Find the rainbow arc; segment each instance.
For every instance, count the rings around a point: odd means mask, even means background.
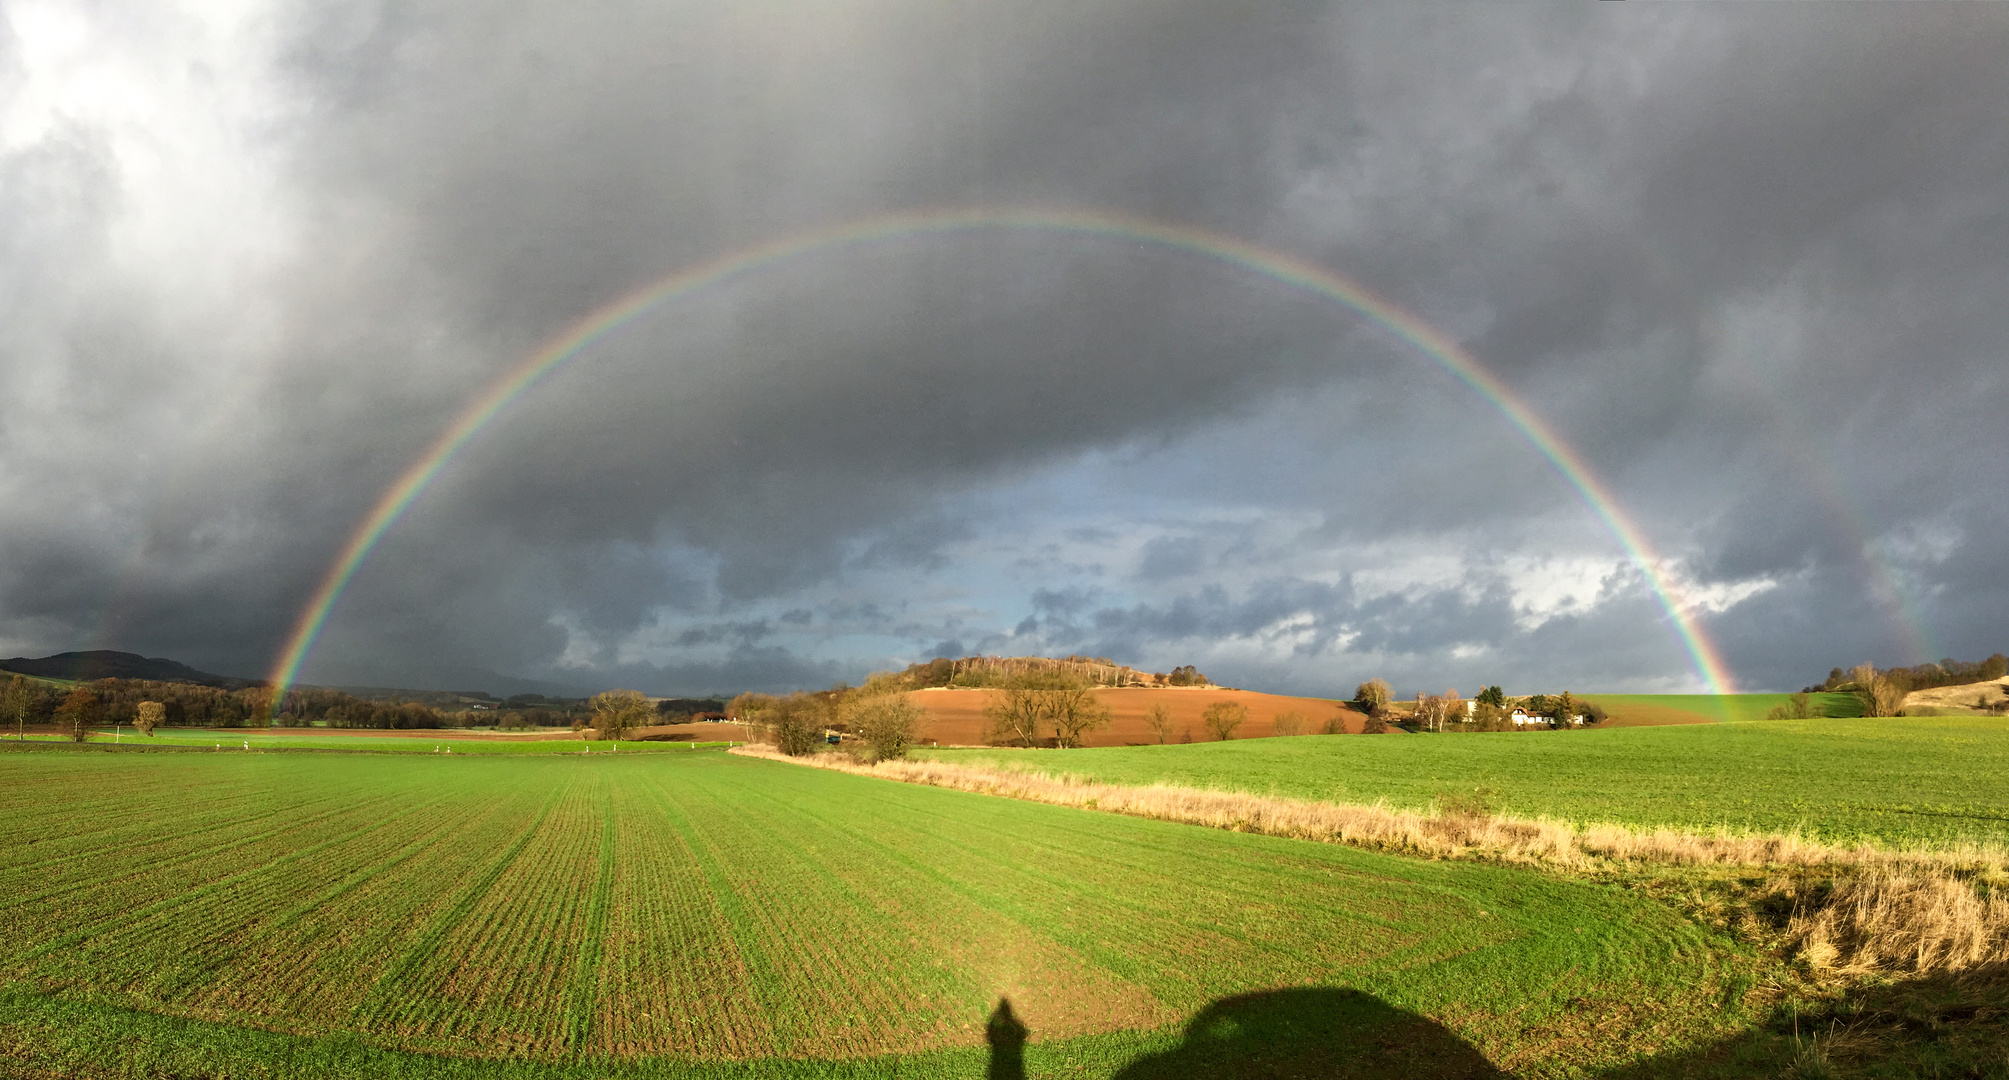
[[[977,208],[876,216],[790,236],[680,269],[596,310],[489,384],[381,495],[338,554],[294,624],[270,676],[275,714],[347,587],[382,538],[407,513],[451,460],[501,413],[600,341],[658,307],[753,275],[803,256],[937,235],[1011,231],[1109,238],[1212,259],[1352,309],[1428,358],[1485,399],[1571,485],[1639,569],[1668,616],[1706,689],[1719,695],[1733,691],[1729,671],[1664,562],[1583,457],[1464,347],[1420,318],[1327,267],[1235,237],[1187,225],[1116,214],[1070,210]]]

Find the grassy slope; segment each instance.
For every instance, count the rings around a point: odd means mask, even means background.
[[[1692,695],[1612,694],[1587,694],[1585,698],[1603,705],[1610,712],[1613,724],[1621,726],[1702,723],[1764,719],[1773,708],[1787,703],[1791,694]],[[1826,717],[1855,717],[1861,714],[1861,702],[1851,693],[1822,693],[1812,695],[1818,711]]]
[[[1714,1034],[1739,1018],[1724,1010],[1730,949],[1655,903],[1612,889],[1504,867],[1412,861],[1339,848],[1060,809],[712,754],[549,758],[43,753],[0,753],[0,811],[12,824],[0,851],[0,1056],[25,1073],[80,1075],[840,1075],[969,1076],[981,1067],[981,1023],[1001,993],[1033,1029],[1033,1075],[1101,1076],[1151,1053],[1166,1076],[1227,1045],[1180,1043],[1179,1024],[1211,1007],[1269,1034],[1234,1054],[1380,1037],[1406,1024],[1410,1072],[1458,1061],[1618,1063]],[[1352,988],[1342,1006],[1277,997],[1222,1003],[1239,992],[1317,983]],[[1352,1034],[1303,1034],[1344,1014],[1360,1019]],[[412,1051],[532,1059],[503,1062],[416,1056]],[[693,1064],[719,1056],[753,1059],[753,1067]],[[1590,1017],[1627,1020],[1593,1038]]]
[[[1167,783],[1348,802],[1386,800],[1394,806],[1423,807],[1442,794],[1481,794],[1498,809],[1521,814],[1641,825],[1802,832],[1841,843],[1866,839],[1895,844],[2009,841],[2009,719],[1947,717],[1784,721],[1558,732],[1276,739],[1207,744],[1058,751],[998,749],[924,752],[942,760],[1012,763],[1115,783]]]

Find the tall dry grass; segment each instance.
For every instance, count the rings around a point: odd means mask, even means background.
[[[793,759],[751,745],[729,752],[905,782],[1221,829],[1334,843],[1429,858],[1476,858],[1547,866],[1577,872],[1612,866],[1719,866],[1798,870],[1798,876],[1775,876],[1760,889],[1764,899],[1788,905],[1784,936],[1813,966],[1844,971],[1950,972],[2009,961],[2009,901],[1994,890],[2004,879],[2004,852],[1994,848],[1901,851],[1869,845],[1842,848],[1788,835],[1705,834],[1526,818],[1466,810],[1433,813],[1165,785],[1115,785],[1028,770],[906,760],[869,764],[832,754]]]

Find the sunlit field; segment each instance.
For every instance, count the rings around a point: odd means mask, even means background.
[[[952,792],[709,752],[510,757],[301,753],[132,753],[0,747],[0,810],[11,824],[0,844],[0,1055],[32,1075],[979,1076],[987,1066],[986,1025],[1003,997],[1030,1035],[1023,1058],[1030,1075],[1184,1075],[1221,1056],[1312,1070],[1400,1034],[1400,1049],[1366,1075],[1498,1075],[1494,1067],[1616,1067],[1708,1043],[1745,1020],[1739,993],[1755,960],[1657,902],[1617,889],[1482,863],[1434,862]]]
[[[1450,798],[1518,815],[1687,829],[1792,832],[1835,843],[1866,841],[1898,845],[2009,844],[2009,719],[1981,716],[1748,722],[1572,731],[1442,735],[1318,736],[1181,745],[1073,750],[927,750],[920,755],[944,761],[1002,763],[1121,784],[1157,783],[1419,809]]]

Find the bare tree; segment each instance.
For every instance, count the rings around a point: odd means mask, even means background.
[[[655,711],[644,695],[634,690],[615,689],[596,695],[590,699],[592,714],[592,726],[598,739],[609,741],[620,741],[633,730],[647,725],[654,716]]]
[[[1880,672],[1872,665],[1866,663],[1855,666],[1849,674],[1857,695],[1862,702],[1865,717],[1889,717],[1897,715],[1909,690],[1909,680],[1905,672],[1899,671]]]
[[[1093,690],[1087,687],[1073,687],[1050,691],[1049,722],[1053,725],[1058,745],[1062,747],[1077,747],[1082,745],[1082,737],[1086,732],[1103,728],[1111,722],[1112,710],[1096,696]]]
[[[164,722],[166,713],[163,703],[151,701],[142,701],[136,704],[133,720],[133,724],[142,734],[150,737],[157,726]]]
[[[1171,733],[1173,722],[1170,710],[1161,703],[1154,703],[1146,709],[1144,719],[1145,727],[1155,735],[1159,744],[1166,743]]]
[[[1031,747],[1038,744],[1045,717],[1045,703],[1042,691],[1020,686],[1004,688],[985,706],[984,713],[990,724],[987,736],[989,742]]]
[[[1302,734],[1305,724],[1305,719],[1303,715],[1294,711],[1287,711],[1277,715],[1273,722],[1273,734],[1277,736],[1296,736]]]
[[[1245,705],[1235,702],[1222,701],[1211,704],[1203,711],[1202,720],[1209,734],[1219,741],[1226,741],[1232,738],[1235,732],[1247,719],[1248,711]]]
[[[0,708],[17,720],[17,739],[25,740],[25,717],[34,706],[38,695],[34,685],[22,675],[14,674],[0,691]]]

